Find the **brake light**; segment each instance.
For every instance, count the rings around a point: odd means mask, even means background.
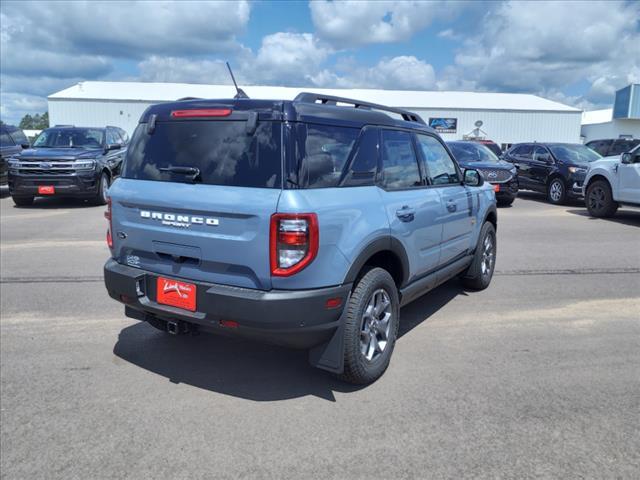
[[[494,192],[500,192],[500,186],[499,184],[495,184],[494,187]]]
[[[317,215],[313,213],[306,214],[275,214],[271,216],[270,233],[270,257],[271,275],[284,277],[290,276],[300,271],[312,262],[317,254],[319,242],[319,233]]]
[[[112,225],[112,205],[111,198],[107,198],[107,209],[104,213],[104,217],[108,222],[108,227],[106,237],[107,244],[110,249],[113,249]]]
[[[232,109],[189,109],[187,110],[176,110],[171,112],[171,116],[174,118],[187,118],[210,117],[223,117],[228,116],[232,113]]]

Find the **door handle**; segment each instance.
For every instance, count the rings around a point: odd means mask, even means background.
[[[396,211],[396,214],[399,219],[404,222],[409,222],[414,220],[415,216],[415,210],[407,206],[403,206],[402,208]]]
[[[457,205],[453,200],[449,200],[447,203],[447,210],[450,212],[455,212],[457,209]]]

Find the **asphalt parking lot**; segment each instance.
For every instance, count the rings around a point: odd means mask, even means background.
[[[544,203],[540,195],[523,193],[512,208],[499,209],[497,272],[488,291],[466,292],[453,280],[402,310],[401,336],[388,371],[377,383],[363,388],[350,387],[307,365],[305,353],[205,335],[174,338],[124,317],[122,307],[107,297],[102,281],[102,265],[107,257],[103,208],[48,198],[29,208],[14,208],[10,198],[0,199],[1,305],[1,478],[449,478],[476,477],[637,478],[640,473],[640,211],[622,210],[611,220],[590,219],[579,202],[558,208]]]

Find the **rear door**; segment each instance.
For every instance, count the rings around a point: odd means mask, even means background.
[[[438,191],[427,187],[420,169],[412,135],[408,132],[399,130],[381,130],[381,194],[393,236],[403,244],[410,261],[410,281],[436,269],[439,262],[441,237],[442,239],[441,199]]]
[[[535,190],[542,191],[546,191],[547,180],[551,172],[554,168],[555,162],[549,151],[544,146],[534,144],[528,170],[530,183]]]
[[[416,137],[420,153],[425,166],[430,190],[439,192],[441,201],[438,223],[442,223],[442,232],[441,251],[439,265],[443,266],[463,256],[470,249],[473,224],[471,191],[461,183],[461,175],[455,163],[441,142],[436,137],[419,133]]]
[[[239,120],[231,115],[220,120],[183,118],[169,121],[157,121],[153,133],[148,133],[146,124],[140,124],[132,137],[121,178],[113,184],[111,190],[113,217],[114,256],[119,262],[163,275],[191,280],[267,290],[271,288],[269,257],[269,227],[271,215],[276,212],[282,184],[281,122],[259,120],[255,132],[248,133],[245,120]]]
[[[618,191],[618,200],[635,204],[640,206],[640,147],[636,147],[634,151],[631,152],[631,163],[625,164],[621,162],[618,165],[617,177],[619,182]]]
[[[533,182],[531,176],[531,166],[530,164],[532,152],[532,146],[528,144],[524,144],[515,148],[510,155],[510,161],[513,162],[517,169],[520,188],[529,189],[533,189]]]

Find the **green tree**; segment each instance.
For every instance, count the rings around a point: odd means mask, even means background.
[[[19,124],[19,128],[24,129],[42,130],[49,127],[49,123],[48,112],[43,113],[42,115],[38,114],[33,115],[27,114],[23,117]]]

